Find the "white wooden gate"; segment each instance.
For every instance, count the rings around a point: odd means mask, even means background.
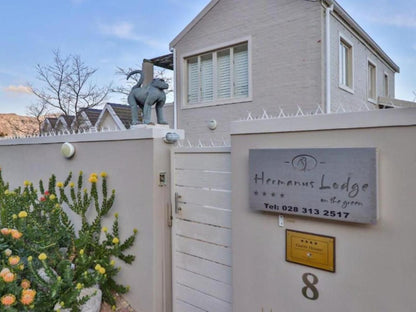
[[[173,193],[172,200],[177,203],[173,207],[173,217],[172,236],[173,308],[173,312],[232,312],[231,233],[231,177],[230,148],[202,148],[200,149],[175,149],[172,153],[172,163]]]

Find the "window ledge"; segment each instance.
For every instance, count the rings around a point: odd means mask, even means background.
[[[250,102],[252,101],[252,97],[246,97],[242,98],[235,98],[218,101],[206,102],[202,103],[188,104],[184,104],[180,107],[183,109],[191,109],[205,107],[216,106],[232,104],[240,103],[245,102]]]
[[[378,104],[376,99],[368,98],[368,102],[372,103],[373,104]]]
[[[351,88],[345,85],[341,84],[339,84],[339,88],[352,94],[354,94],[354,90]]]

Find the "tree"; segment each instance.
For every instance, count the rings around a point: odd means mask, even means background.
[[[110,85],[104,87],[100,87],[92,81],[93,75],[97,72],[97,68],[91,68],[84,63],[79,55],[74,55],[62,56],[59,50],[53,50],[53,63],[50,65],[37,65],[36,70],[38,75],[37,79],[43,84],[41,88],[31,86],[32,91],[39,101],[36,105],[30,108],[32,114],[36,117],[39,112],[49,110],[60,113],[66,116],[75,116],[75,125],[73,130],[77,131],[79,126],[79,120],[78,118],[83,110],[94,107],[103,103],[111,89]]]

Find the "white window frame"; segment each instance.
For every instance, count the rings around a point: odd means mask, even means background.
[[[338,72],[339,80],[339,88],[340,88],[348,92],[353,94],[354,92],[354,47],[351,41],[350,40],[346,38],[346,36],[340,33],[339,35],[338,46],[338,52],[339,58],[338,56],[339,68]],[[347,46],[351,52],[351,57],[350,55],[351,63],[350,67],[351,73],[351,83],[350,87],[348,84],[343,83],[343,79],[342,75],[343,71],[343,59],[341,53],[341,44],[343,44]]]
[[[377,66],[375,62],[369,58],[367,58],[367,97],[368,101],[374,104],[377,104]],[[372,80],[370,81],[370,73],[369,68],[371,64],[374,68],[374,81]],[[370,82],[371,83],[374,83],[374,97],[370,97],[369,90],[370,92]]]
[[[390,85],[389,74],[385,71],[384,70],[383,77],[383,96],[386,97],[390,97],[390,93],[389,91]]]
[[[252,64],[251,57],[252,53],[251,44],[251,36],[234,40],[192,51],[181,56],[181,71],[182,81],[183,81],[181,90],[182,94],[181,99],[181,109],[190,109],[202,107],[222,105],[246,102],[252,101]],[[233,97],[222,99],[214,99],[213,101],[205,102],[201,102],[189,104],[188,101],[188,79],[187,59],[193,56],[199,57],[206,53],[213,52],[217,52],[224,49],[234,47],[245,43],[247,44],[248,64],[248,95],[245,97]],[[213,68],[214,81],[216,79],[217,71],[215,67]],[[213,57],[216,57],[216,53],[213,53]],[[214,88],[214,92],[217,93],[216,88]]]

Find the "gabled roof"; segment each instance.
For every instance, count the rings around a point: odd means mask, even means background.
[[[366,43],[396,72],[400,72],[399,66],[393,62],[393,61],[380,47],[359,25],[335,0],[323,0],[329,5],[334,4],[334,9],[335,13],[339,15],[352,29],[354,31],[363,38]],[[212,0],[177,36],[173,39],[169,45],[170,49],[174,48],[179,41],[210,11],[220,0]],[[235,3],[238,5],[238,2]]]
[[[58,119],[57,117],[47,117],[46,119],[45,117],[44,124],[49,123],[52,128],[54,127]]]
[[[103,109],[96,109],[88,108],[90,109],[83,110],[83,111],[90,121],[92,125],[96,125],[95,124],[99,117],[102,110]]]
[[[64,124],[65,126],[69,128],[69,127],[72,123],[75,118],[74,116],[70,116],[62,115],[60,116],[59,116],[55,124],[55,127],[60,123]]]
[[[130,128],[131,116],[131,110],[129,105],[118,104],[112,103],[107,103],[104,107],[99,116],[95,125],[98,129],[106,114],[107,113],[108,113],[116,124],[117,124],[120,129],[126,129]]]

